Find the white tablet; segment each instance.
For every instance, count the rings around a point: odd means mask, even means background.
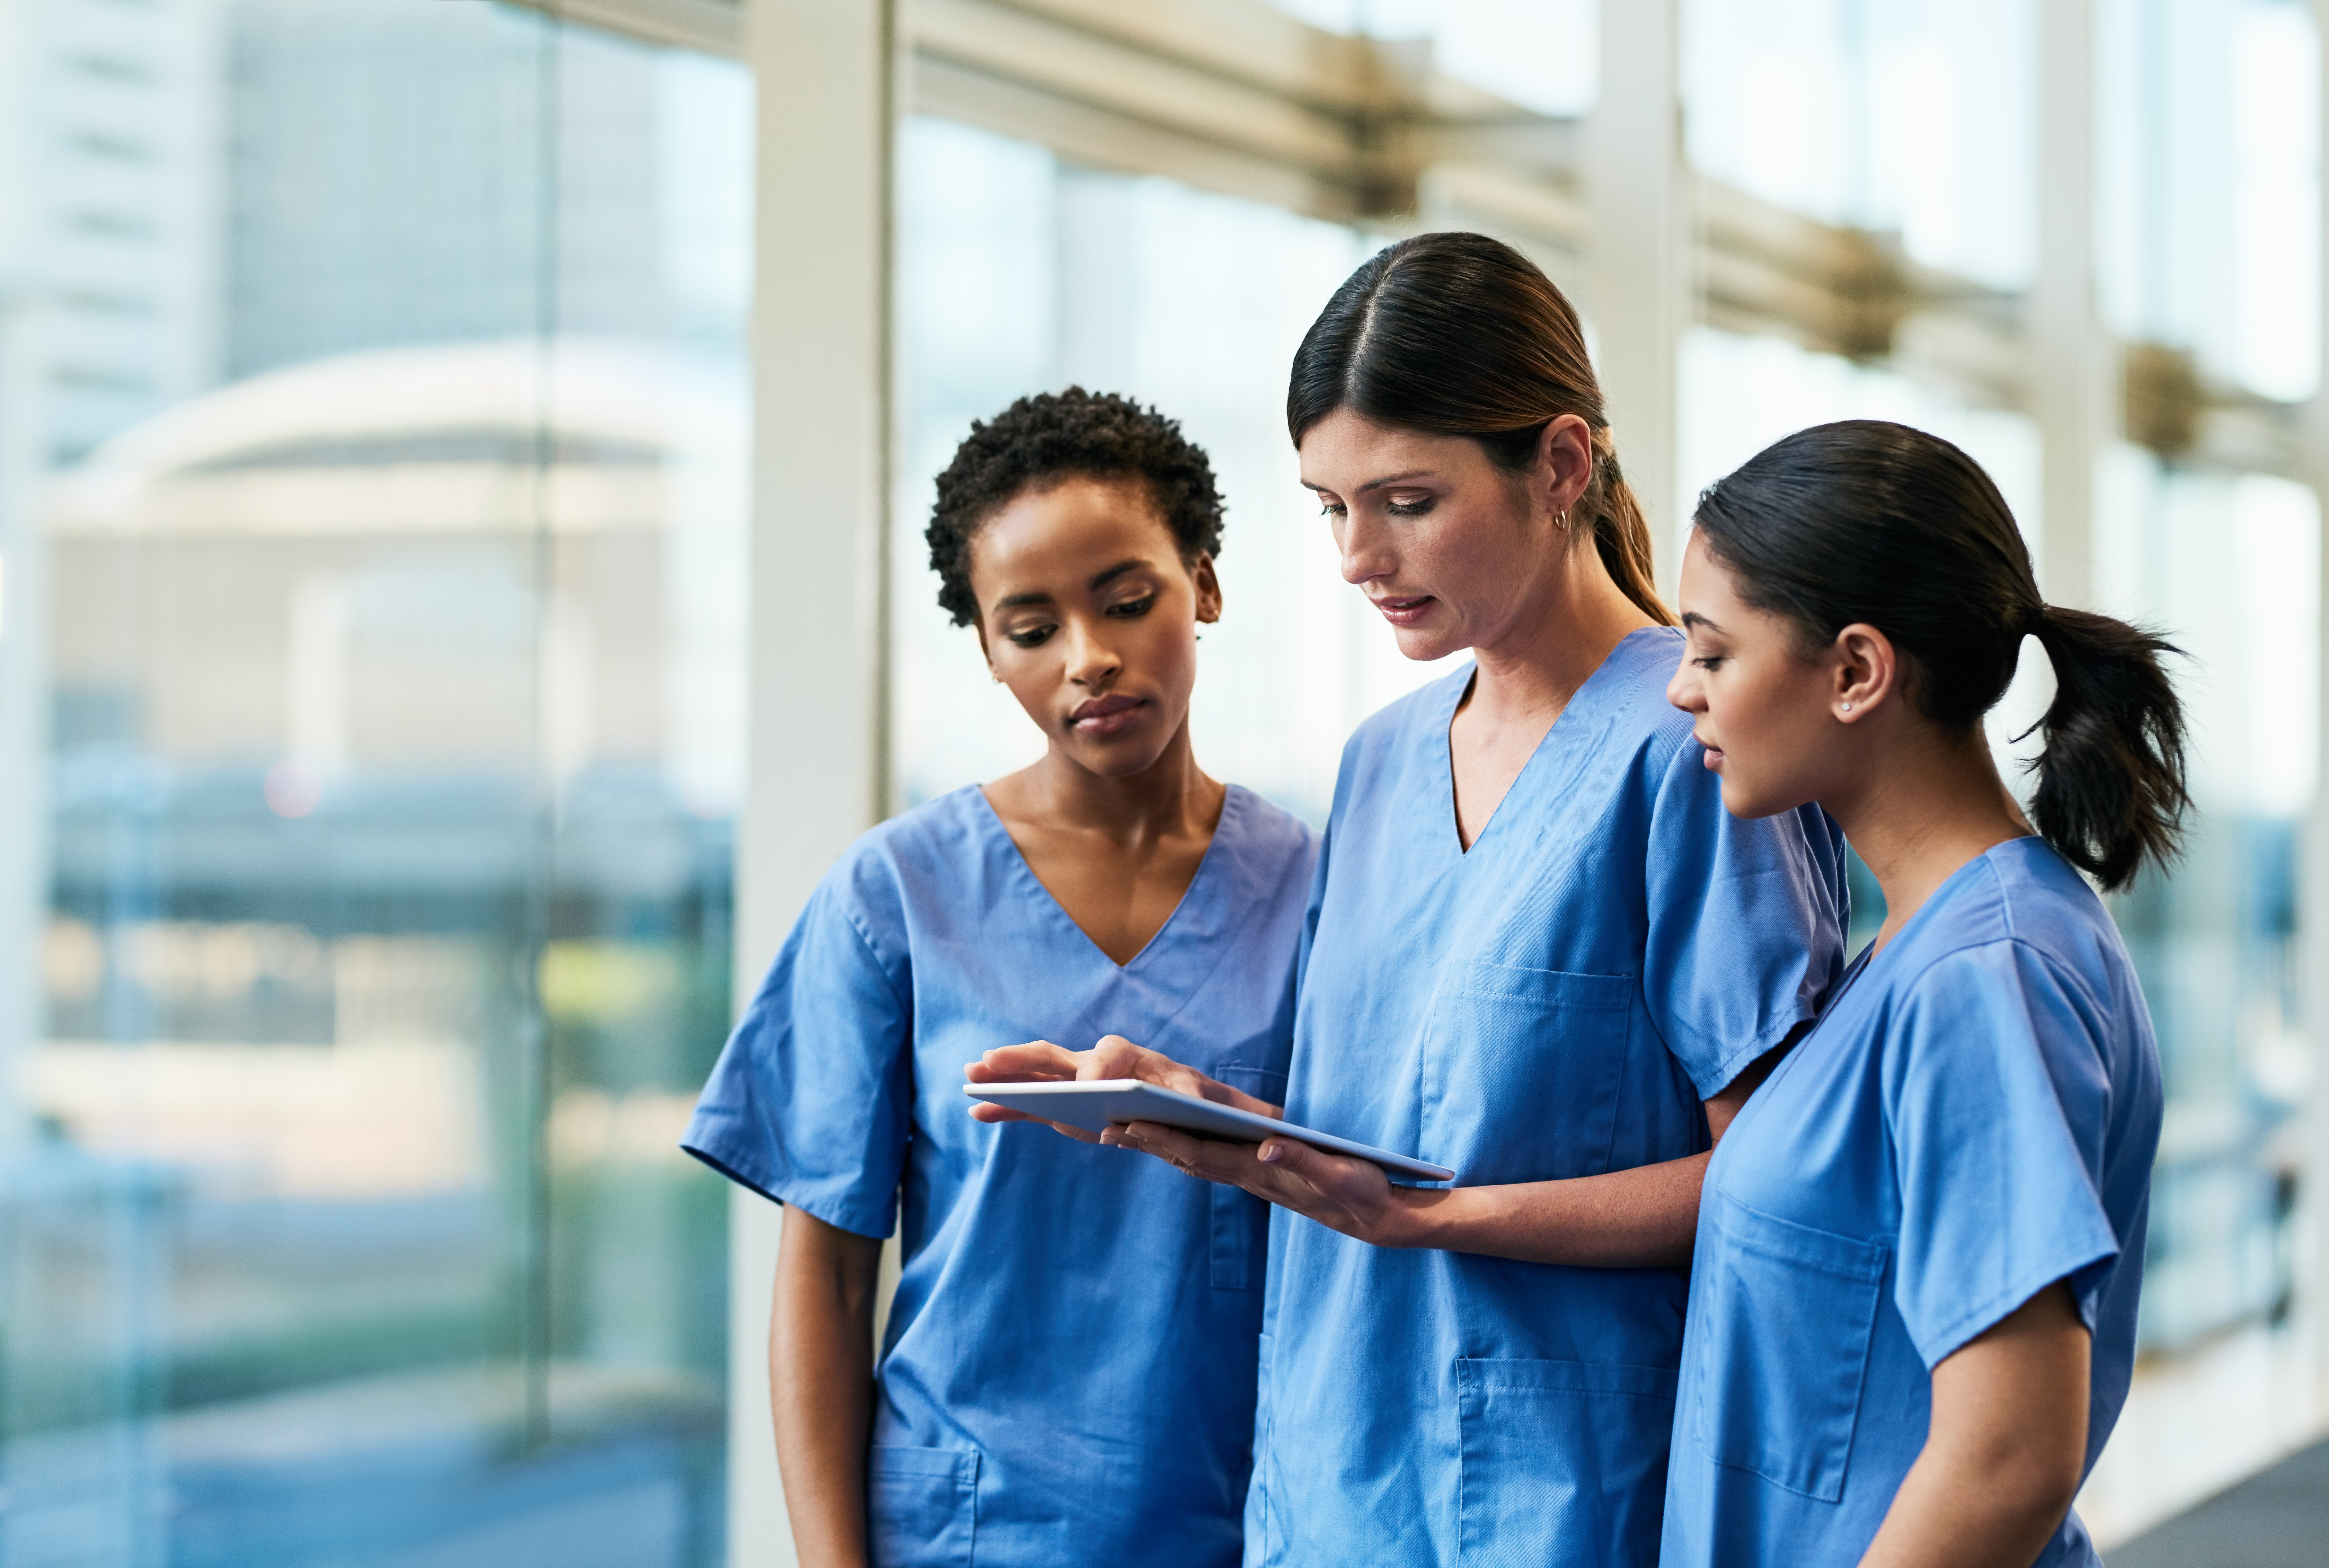
[[[1429,1181],[1452,1181],[1456,1172],[1445,1168],[1134,1079],[965,1084],[967,1096],[1047,1120],[1099,1132],[1111,1125],[1143,1120],[1230,1141],[1258,1143],[1273,1135],[1283,1135],[1325,1150],[1372,1161],[1390,1172]]]

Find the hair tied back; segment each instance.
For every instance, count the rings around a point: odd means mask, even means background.
[[[1880,627],[1905,656],[1904,694],[1916,712],[1947,731],[1970,735],[2013,680],[2023,636],[2037,636],[2055,672],[2055,694],[2038,727],[2044,739],[2030,806],[2032,823],[2055,850],[2109,890],[2126,887],[2144,866],[2173,859],[2187,810],[2184,715],[2163,660],[2181,652],[2154,633],[2104,615],[2045,604],[2012,512],[1990,478],[1963,450],[1928,433],[1885,421],[1846,421],[1808,428],[1775,443],[1704,493],[1695,517],[1701,538],[1732,573],[1750,604],[1793,619],[1815,648],[1854,622]]]

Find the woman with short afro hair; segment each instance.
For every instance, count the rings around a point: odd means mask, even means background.
[[[1078,1147],[962,1095],[964,1076],[989,1048],[1039,1038],[1086,1046],[1117,1033],[1160,1040],[1255,1104],[1282,1100],[1292,1030],[1295,964],[1316,840],[1288,814],[1198,768],[1188,737],[1198,626],[1219,618],[1222,506],[1206,455],[1170,420],[1126,399],[1075,390],[1023,399],[971,431],[940,479],[928,537],[942,606],[976,634],[990,670],[1048,737],[1045,756],[1021,773],[945,795],[867,832],[821,882],[719,1062],[684,1141],[691,1152],[786,1207],[771,1328],[772,1402],[787,1502],[801,1562],[820,1564],[1085,1564],[1224,1568],[1238,1562],[1252,1437],[1267,1217],[1259,1199],[1185,1182],[1156,1162]],[[902,1272],[877,1358],[872,1331],[877,1261],[902,1200]]]

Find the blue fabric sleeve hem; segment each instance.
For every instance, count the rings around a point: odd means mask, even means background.
[[[695,1143],[683,1142],[680,1147],[687,1153],[730,1179],[779,1205],[795,1207],[826,1224],[872,1240],[886,1240],[894,1231],[894,1201],[879,1214],[868,1205],[837,1202],[823,1196],[802,1196],[797,1184],[759,1174],[744,1163]]]
[[[1711,1100],[1729,1086],[1748,1066],[1783,1042],[1791,1032],[1817,1018],[1817,1009],[1799,1001],[1788,1016],[1779,1019],[1761,1033],[1719,1059],[1703,1074],[1690,1072],[1693,1084],[1702,1101]]]
[[[1933,1333],[1928,1345],[1924,1336],[1914,1336],[1928,1373],[1948,1357],[2053,1285],[2060,1282],[2072,1288],[2075,1309],[2091,1334],[2093,1330],[2088,1302],[2070,1283],[2077,1274],[2118,1256],[2120,1249],[2115,1244],[2070,1255],[2069,1261],[2026,1271],[2024,1278],[1994,1292]]]

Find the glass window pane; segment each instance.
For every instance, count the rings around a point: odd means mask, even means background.
[[[2096,586],[2101,608],[2163,628],[2182,649],[2197,812],[2184,858],[2170,875],[2146,878],[2117,908],[2157,1023],[2170,1099],[2155,1184],[2143,1331],[2150,1346],[2172,1349],[2285,1310],[2295,1285],[2291,1228],[2305,1077],[2297,998],[2297,832],[2317,790],[2320,522],[2312,490],[2277,478],[2217,472],[2122,445],[2104,455],[2096,518]],[[2201,394],[2305,399],[2318,384],[2319,278],[2318,46],[2310,9],[2278,0],[2131,0],[2099,8],[2101,304],[2111,328]]]
[[[2101,296],[2107,319],[2119,335],[2192,352],[2211,375],[2287,400],[2309,397],[2318,381],[2319,287],[2318,52],[2311,11],[2285,0],[2127,0],[2099,8]]]
[[[40,613],[0,628],[0,668],[44,670],[48,802],[19,831],[41,847],[41,1016],[5,1041],[17,1148],[0,1183],[0,1278],[9,1324],[0,1385],[0,1562],[269,1564],[487,1562],[516,1544],[565,1564],[696,1564],[723,1560],[725,1190],[675,1147],[729,1016],[731,822],[740,793],[752,102],[745,71],[482,3],[61,0],[33,8],[44,100],[0,109],[32,122],[33,185],[0,191],[10,223],[46,223],[74,287],[0,318],[0,362],[14,363],[48,436],[0,495],[39,493],[34,514],[0,516],[9,599]],[[10,778],[43,776],[20,748]]]
[[[895,547],[896,756],[903,805],[1022,766],[1042,753],[1042,738],[1004,690],[990,683],[972,631],[954,628],[938,607],[924,539],[934,480],[971,424],[1026,393],[1073,385],[1127,394],[1175,418],[1212,457],[1230,509],[1220,569],[1226,606],[1221,624],[1206,629],[1192,726],[1202,765],[1323,822],[1343,742],[1360,718],[1438,671],[1403,661],[1386,630],[1339,576],[1329,534],[1299,476],[1283,423],[1287,376],[1302,333],[1371,245],[1352,230],[1165,182],[1098,173],[1058,161],[1046,150],[942,120],[918,120],[908,129],[901,182],[907,484],[900,498]]]
[[[1598,0],[1270,0],[1276,7],[1322,28],[1399,42],[1429,43],[1432,61],[1443,71],[1530,109],[1554,116],[1581,116],[1592,107],[1598,78]]]
[[[2004,287],[2026,284],[2035,266],[2035,8],[2028,0],[1684,0],[1682,52],[1687,152],[1696,171],[1818,219],[1900,233],[1909,255]]]

